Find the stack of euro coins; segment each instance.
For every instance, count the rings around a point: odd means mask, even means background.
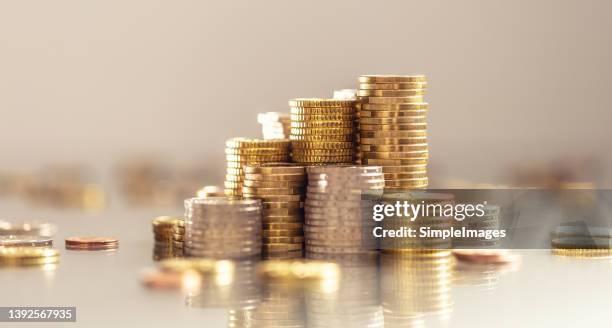
[[[290,161],[290,141],[285,139],[265,140],[257,139],[233,138],[226,141],[226,149],[225,149],[227,165],[224,187],[226,196],[242,196],[242,191],[244,176],[243,167],[248,164],[259,164],[269,162],[286,162]]]
[[[178,218],[167,216],[162,216],[152,219],[152,225],[154,237],[154,242],[153,259],[157,261],[160,260],[173,257],[173,232],[174,221],[178,220]]]
[[[181,257],[184,255],[183,248],[185,232],[185,222],[183,218],[177,218],[173,223],[172,229],[173,233],[172,237],[172,241],[173,257]]]
[[[291,157],[294,162],[312,165],[325,164],[354,163],[355,149],[355,100],[326,99],[310,98],[302,98],[289,101],[291,116],[291,133],[290,137],[292,146]]]
[[[245,177],[243,191],[243,196],[247,198],[257,198],[262,200],[262,250],[265,257],[274,258],[284,257],[289,258],[301,257],[303,250],[303,224],[304,220],[303,205],[305,195],[306,175],[305,167],[298,164],[282,163],[268,163],[257,165],[248,165],[244,167]],[[278,256],[269,256],[274,254]]]
[[[423,98],[427,84],[425,76],[421,75],[410,76],[364,75],[359,78],[359,89],[358,94],[360,98],[359,124],[361,163],[367,165],[381,165],[385,174],[386,189],[415,189],[424,188],[428,186],[427,170],[428,156],[427,133],[426,134],[428,105]]]
[[[267,140],[274,139],[288,139],[290,132],[290,116],[288,113],[272,112],[259,113],[256,120],[261,124],[262,130],[263,139]]]
[[[307,194],[305,205],[305,235],[306,251],[314,253],[348,253],[352,254],[367,253],[377,248],[375,239],[371,231],[376,223],[372,219],[372,207],[380,199],[384,186],[384,180],[381,166],[312,166],[307,168],[308,180]]]
[[[483,209],[484,213],[482,216],[472,216],[463,220],[453,220],[453,226],[455,229],[482,230],[498,230],[500,227],[500,207],[492,204],[486,204]],[[495,248],[500,246],[501,242],[501,238],[492,236],[490,238],[482,237],[453,237],[452,240],[453,248]]]
[[[0,267],[10,267],[33,266],[42,266],[52,264],[59,262],[59,253],[57,250],[49,248],[33,247],[2,247],[0,250]]]
[[[194,257],[240,259],[259,256],[261,252],[261,201],[257,199],[235,199],[227,197],[212,197],[208,198],[193,198],[185,200],[185,231],[183,249],[185,256]]]
[[[403,252],[387,253],[383,252],[380,257],[380,289],[384,320],[384,327],[405,327],[409,323],[420,324],[423,319],[446,318],[453,308],[453,303],[451,291],[452,285],[452,251],[424,250],[407,250]]]

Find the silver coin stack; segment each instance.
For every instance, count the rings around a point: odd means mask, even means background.
[[[208,198],[192,198],[185,201],[185,221],[184,254],[191,257],[227,258],[246,258],[260,255],[261,249],[262,206],[260,199],[235,199],[224,197],[212,197]]]
[[[366,252],[376,249],[376,241],[371,232],[376,223],[372,218],[372,206],[379,200],[384,188],[384,178],[381,166],[313,166],[307,168],[308,183],[305,207],[305,223],[304,227],[306,247],[306,252],[319,253],[339,253],[354,254]]]
[[[290,117],[289,113],[271,112],[258,113],[257,119],[258,123],[260,123],[262,127],[262,131],[263,139],[267,140],[274,139],[288,139],[290,134]]]

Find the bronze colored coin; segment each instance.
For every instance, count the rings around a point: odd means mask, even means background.
[[[303,247],[302,243],[292,244],[275,244],[270,243],[266,244],[262,244],[262,250],[266,252],[284,252],[288,251],[301,250]]]
[[[360,125],[387,125],[410,124],[427,123],[427,115],[421,116],[411,116],[407,117],[387,118],[372,118],[364,117],[359,120]]]
[[[342,107],[353,106],[356,101],[354,100],[327,99],[325,98],[298,98],[289,101],[289,106],[292,107]]]
[[[354,114],[337,114],[334,113],[330,114],[291,114],[291,122],[304,122],[325,121],[338,121],[343,122],[352,121],[356,118]]]
[[[427,130],[409,130],[407,131],[360,131],[361,138],[404,138],[423,137],[427,137]]]
[[[290,125],[292,129],[293,128],[352,128],[354,124],[354,119],[344,121],[334,120],[328,121],[330,120],[322,121],[301,121],[303,122],[296,121],[292,121]]]
[[[226,141],[226,147],[229,148],[283,148],[283,149],[288,147],[290,143],[287,139],[262,140],[260,139],[236,138],[233,138]]]
[[[383,124],[379,125],[361,124],[359,128],[361,131],[400,131],[423,130],[427,128],[427,123],[408,123],[404,124]]]
[[[296,140],[299,141],[306,141],[311,142],[309,141],[322,142],[320,141],[329,142],[352,142],[355,138],[354,134],[344,134],[342,135],[291,135],[290,138],[292,142]]]
[[[352,134],[356,131],[353,127],[345,128],[294,128],[292,127],[290,131],[292,135],[299,135],[297,136],[306,135],[339,135]]]
[[[367,75],[363,75],[359,77],[359,83],[404,83],[423,82],[421,83],[427,82],[425,75]]]
[[[303,236],[303,231],[300,227],[300,229],[282,230],[263,230],[262,233],[263,238],[270,237],[292,237]]]
[[[399,152],[362,152],[362,159],[402,159],[423,158],[428,158],[429,156],[428,150],[423,150],[421,151]]]
[[[302,174],[297,175],[295,174],[275,174],[271,175],[267,174],[250,174],[248,173],[244,175],[244,180],[257,181],[291,181],[295,182],[304,181],[306,177]]]
[[[69,237],[65,239],[66,245],[87,246],[99,245],[118,244],[119,240],[113,237],[80,237],[77,236],[73,237]]]
[[[265,230],[291,230],[302,229],[303,225],[302,223],[263,223],[261,227]]]
[[[299,150],[305,149],[303,150],[310,149],[316,150],[325,149],[353,149],[355,144],[352,142],[338,142],[318,141],[320,142],[314,141],[305,141],[293,140],[292,143],[292,151]]]
[[[427,137],[408,137],[404,138],[361,138],[360,141],[361,145],[405,145],[418,144],[427,143]]]
[[[267,174],[271,175],[282,174],[294,174],[301,175],[305,174],[305,167],[294,163],[265,163],[260,165],[249,165],[244,168],[244,172],[250,174]]]
[[[428,150],[428,143],[422,143],[420,144],[394,145],[361,145],[361,151],[364,152],[405,152],[420,151],[424,151]]]
[[[427,89],[427,82],[407,82],[405,83],[359,83],[359,90],[391,90],[412,89]]]
[[[293,237],[263,237],[262,240],[264,244],[299,244],[304,242],[304,237],[302,236],[297,236]]]
[[[427,113],[429,105],[425,102],[418,102],[416,103],[365,103],[361,105],[360,115],[365,111],[383,111],[392,112],[405,111],[411,114],[420,113]]]
[[[279,188],[300,187],[304,187],[305,183],[302,181],[271,181],[251,180],[244,180],[243,186],[247,187],[264,188]]]
[[[383,166],[387,165],[391,165],[395,166],[400,165],[407,165],[424,164],[428,164],[428,158],[424,157],[424,158],[399,159],[371,159],[363,158],[362,161],[364,164],[371,165],[379,165]]]
[[[66,244],[65,247],[68,250],[86,250],[90,251],[107,250],[115,250],[118,248],[118,244],[97,245],[84,246],[82,245],[70,245]]]
[[[394,90],[358,90],[358,96],[363,97],[404,97],[421,96],[425,94],[425,89],[403,89],[401,90],[398,89]]]
[[[353,148],[347,149],[302,149],[296,148],[292,150],[292,155],[294,154],[304,156],[350,156],[354,155],[355,151]]]

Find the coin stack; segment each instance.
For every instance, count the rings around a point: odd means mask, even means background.
[[[119,248],[119,239],[112,237],[95,237],[69,237],[65,239],[65,247],[67,250],[84,251],[113,251]]]
[[[0,247],[0,267],[36,266],[54,264],[59,262],[59,252],[55,249],[36,247]]]
[[[183,248],[185,256],[216,258],[245,258],[261,255],[261,216],[262,212],[261,201],[257,199],[233,199],[226,197],[212,197],[210,198],[193,198],[185,200],[185,232]]]
[[[295,328],[306,327],[306,319],[303,296],[303,291],[299,282],[292,281],[288,281],[281,279],[271,279],[265,281],[261,299],[257,306],[252,309],[243,312],[246,320],[244,327],[260,327]]]
[[[276,139],[288,139],[290,132],[290,117],[288,113],[272,112],[259,113],[256,120],[260,123],[262,127],[262,131],[263,139],[267,140]]]
[[[306,99],[296,99],[289,101],[291,116],[291,133],[290,137],[292,148],[291,157],[294,162],[307,164],[354,163],[355,149],[355,100],[323,99],[310,98]]]
[[[152,225],[154,237],[154,242],[153,259],[156,261],[164,259],[173,257],[173,227],[177,218],[166,216],[162,216],[152,219]]]
[[[243,167],[248,164],[259,164],[269,162],[288,162],[290,159],[290,141],[285,139],[267,140],[239,138],[233,138],[226,141],[226,152],[227,168],[225,178],[225,196],[241,196],[244,177]]]
[[[600,226],[580,225],[569,224],[559,226],[553,231],[551,241],[552,252],[554,255],[581,258],[608,258],[612,257],[612,229]]]
[[[34,247],[51,248],[53,245],[52,239],[50,237],[46,237],[33,235],[0,235],[0,248],[19,247]]]
[[[303,224],[304,220],[303,205],[305,192],[306,174],[304,166],[287,163],[268,163],[257,165],[248,165],[244,167],[245,177],[243,191],[243,196],[249,198],[257,198],[262,200],[263,213],[262,217],[263,227],[263,253],[266,258],[295,258],[302,257],[303,247]]]
[[[172,237],[172,241],[173,257],[181,257],[184,255],[183,248],[185,232],[185,222],[183,218],[177,218],[173,223],[172,229],[173,233]]]
[[[427,187],[428,183],[427,173],[428,153],[427,137],[426,133],[428,104],[424,102],[423,97],[427,85],[425,76],[420,75],[410,76],[398,76],[364,75],[359,78],[359,89],[358,94],[360,98],[359,124],[361,163],[367,165],[381,165],[385,174],[386,189],[415,189]]]
[[[313,166],[307,168],[308,178],[307,196],[305,206],[305,226],[306,248],[307,252],[320,253],[363,253],[376,249],[376,241],[371,233],[375,223],[372,219],[372,207],[381,196],[384,186],[384,180],[381,166]]]
[[[495,230],[499,229],[500,223],[500,207],[496,205],[488,204],[484,206],[484,216],[472,216],[467,219],[461,221],[453,220],[453,227],[456,229],[461,229],[463,228],[472,230]],[[494,237],[487,239],[484,237],[453,237],[452,242],[454,248],[495,248],[500,246],[501,242],[501,237]]]

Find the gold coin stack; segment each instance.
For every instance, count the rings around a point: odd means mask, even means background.
[[[154,242],[153,259],[156,261],[173,257],[173,227],[177,218],[172,217],[168,216],[162,216],[152,219],[152,225],[154,237]]]
[[[52,264],[59,262],[59,252],[55,249],[36,247],[4,247],[0,249],[0,267],[7,267],[36,266]]]
[[[266,112],[264,113],[260,113],[257,117],[258,123],[260,123],[262,127],[262,131],[263,139],[267,140],[276,139],[288,139],[290,132],[290,117],[288,113],[272,112]]]
[[[247,198],[257,198],[262,200],[263,213],[262,218],[262,249],[265,257],[278,258],[291,258],[302,257],[304,239],[303,234],[303,224],[304,220],[303,203],[305,195],[306,175],[304,166],[287,163],[267,163],[258,165],[248,165],[244,167],[245,177],[243,191],[243,196]]]
[[[290,141],[285,139],[267,140],[239,138],[233,138],[226,141],[226,149],[225,149],[227,165],[224,187],[226,196],[242,196],[242,191],[244,176],[243,167],[248,164],[260,164],[268,162],[286,162],[290,161]]]
[[[355,151],[355,100],[304,98],[289,101],[291,116],[291,133],[290,137],[292,147],[291,158],[295,162],[313,165],[317,164],[344,163],[354,163]]]
[[[428,105],[423,98],[427,84],[425,76],[421,75],[409,76],[374,75],[364,75],[359,78],[359,89],[358,94],[360,98],[359,124],[361,163],[365,165],[381,165],[385,174],[385,189],[413,189],[426,188],[428,184],[427,171],[428,156],[427,133],[426,134]]]
[[[180,257],[184,256],[183,247],[185,232],[185,222],[183,218],[177,218],[173,223],[172,229],[173,233],[172,237],[172,241],[173,257]]]

